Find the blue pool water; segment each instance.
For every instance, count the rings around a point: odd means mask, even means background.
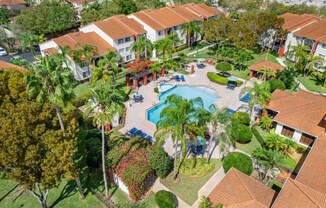
[[[162,102],[147,111],[147,119],[153,123],[156,124],[160,119],[160,114],[165,107],[168,105],[164,103],[164,102],[166,98],[170,95],[175,94],[183,97],[189,100],[194,98],[201,97],[203,101],[204,105],[205,108],[208,109],[208,107],[219,99],[219,97],[217,93],[213,90],[209,88],[200,86],[177,86],[165,92],[164,92],[159,95],[159,100]]]

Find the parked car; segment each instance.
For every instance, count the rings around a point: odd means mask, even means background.
[[[8,55],[7,51],[5,49],[1,47],[0,48],[0,56],[4,56]]]
[[[224,77],[229,77],[232,75],[226,72],[218,72],[220,73],[215,73],[218,75]]]
[[[199,64],[197,64],[197,68],[201,69],[205,68],[205,64],[201,63]]]

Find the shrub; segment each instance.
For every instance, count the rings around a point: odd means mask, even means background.
[[[121,88],[123,89],[122,90],[126,95],[127,98],[128,96],[129,95],[131,91],[130,87],[125,86]]]
[[[172,162],[168,154],[162,149],[161,148],[159,152],[155,151],[150,151],[148,155],[148,159],[151,166],[155,171],[158,177],[162,178],[166,177],[169,173],[171,169],[172,165]]]
[[[259,123],[260,123],[260,125],[263,129],[267,129],[268,130],[272,128],[273,126],[273,122],[272,117],[265,115],[267,116],[262,117]]]
[[[245,112],[236,112],[233,116],[232,118],[238,120],[241,124],[248,125],[249,125],[251,120],[249,114]]]
[[[164,190],[159,190],[155,195],[155,201],[159,208],[175,208],[175,202],[172,193]]]
[[[154,92],[158,94],[159,92],[159,91],[158,87],[155,87],[154,90]]]
[[[229,79],[225,77],[220,76],[212,72],[207,72],[207,76],[210,80],[211,81],[221,84],[227,84],[229,81]],[[235,81],[237,82],[238,86],[242,85],[244,83],[240,80]]]
[[[253,169],[252,161],[250,157],[242,153],[238,152],[231,152],[224,158],[223,163],[223,167],[226,174],[232,166],[233,167],[242,172],[248,175],[249,175],[252,173]]]
[[[265,145],[264,141],[262,137],[254,125],[253,127],[252,125],[251,130],[252,134],[253,134],[262,147],[266,146]]]
[[[91,95],[89,94],[84,94],[86,95],[82,95],[77,97],[72,100],[72,104],[76,107],[78,108],[88,103],[88,101],[91,97]]]
[[[251,141],[252,135],[250,127],[243,124],[236,120],[232,120],[231,126],[232,130],[231,135],[235,141],[239,142],[240,143],[249,143]]]
[[[224,72],[232,70],[232,67],[230,63],[226,62],[220,62],[215,65],[216,70]]]
[[[189,176],[200,176],[204,175],[212,170],[214,166],[214,164],[210,159],[208,164],[206,163],[206,159],[204,158],[185,158],[187,159],[177,161],[177,166],[182,174]],[[180,165],[181,162],[181,167]]]
[[[278,79],[282,81],[285,85],[286,89],[291,89],[295,84],[295,79],[294,81],[295,74],[295,70],[292,68],[288,68],[280,72],[278,72]]]
[[[272,92],[277,89],[284,90],[286,89],[286,87],[283,81],[276,79],[272,79],[268,82],[270,83],[270,88],[271,92]]]

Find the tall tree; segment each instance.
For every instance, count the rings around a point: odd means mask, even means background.
[[[259,72],[262,73],[263,81],[265,81],[269,78],[271,77],[275,77],[276,75],[276,74],[273,68],[269,67],[264,67],[260,69]]]
[[[188,23],[183,23],[182,26],[182,35],[186,35],[186,43],[188,46],[188,47],[192,46],[193,42],[195,42],[197,38],[197,37],[201,32],[201,28],[197,23],[196,21],[192,21]]]
[[[57,115],[62,133],[65,135],[65,128],[62,117],[61,112],[61,108],[66,107],[71,100],[74,96],[73,88],[75,80],[71,72],[68,68],[64,68],[62,59],[57,56],[46,56],[44,57],[39,57],[40,63],[32,64],[32,73],[28,74],[25,78],[27,84],[27,88],[31,96],[36,96],[36,100],[41,103],[48,101],[54,105],[56,109]],[[84,194],[78,174],[77,173],[75,178],[79,191],[80,199],[84,199]]]
[[[254,87],[249,90],[249,93],[253,95],[252,96],[249,102],[250,110],[250,117],[254,116],[253,115],[253,112],[255,108],[256,105],[258,104],[264,107],[271,98],[270,86],[269,82],[264,82],[260,84],[257,84],[255,81],[254,86]]]
[[[135,52],[136,54],[136,58],[137,60],[141,57],[140,56],[144,54],[145,56],[145,58],[150,58],[152,55],[153,45],[150,40],[142,36],[140,36],[137,41],[133,42],[132,46],[131,47],[131,51]]]
[[[22,38],[22,50],[24,53],[27,48],[31,51],[31,52],[34,57],[35,57],[35,50],[34,46],[39,44],[40,40],[40,37],[36,35],[23,35]]]
[[[94,117],[94,122],[101,126],[102,136],[102,167],[106,198],[109,196],[106,170],[105,159],[105,131],[104,127],[106,123],[111,123],[116,112],[122,115],[124,108],[123,100],[124,98],[124,93],[121,91],[112,89],[109,85],[101,86],[91,89],[91,93],[95,100],[90,106],[85,113]]]
[[[154,45],[154,49],[155,47],[157,54],[155,55],[158,55],[158,53],[162,54],[162,60],[164,60],[165,56],[168,55],[168,56],[171,55],[174,50],[174,48],[172,40],[170,40],[170,39],[166,37],[166,38],[161,39],[155,42]]]

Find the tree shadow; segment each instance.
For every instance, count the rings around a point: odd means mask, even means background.
[[[51,206],[48,207],[52,208],[55,207],[59,202],[73,195],[77,192],[77,185],[75,181],[73,180],[68,181],[67,183],[62,190],[58,198],[53,202]]]

